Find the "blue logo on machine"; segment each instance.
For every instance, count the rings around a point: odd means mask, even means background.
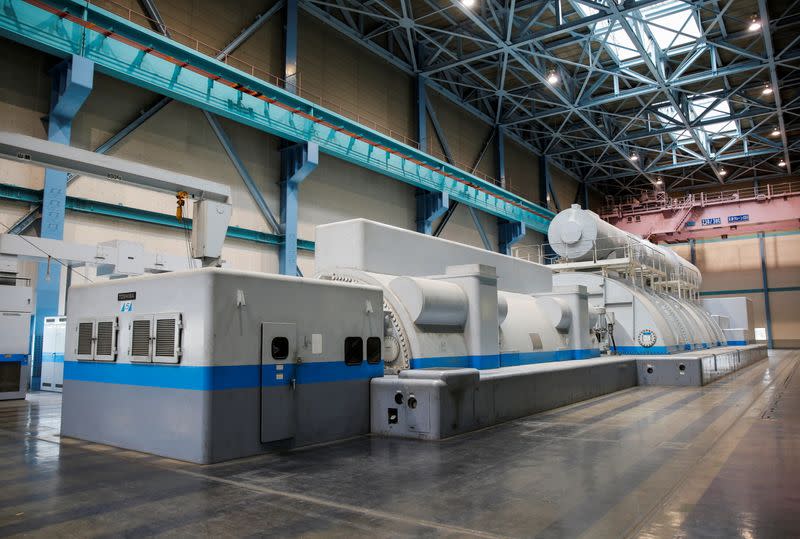
[[[749,214],[741,214],[743,215],[738,215],[730,216],[729,215],[727,219],[728,223],[732,223],[745,222],[749,221]]]
[[[651,329],[647,328],[640,331],[637,338],[638,343],[644,348],[648,348],[652,347],[656,344],[657,340],[657,336],[655,332]]]
[[[715,218],[703,218],[700,223],[704,226],[721,224],[721,218],[717,217],[713,217]]]
[[[124,301],[126,302],[122,302],[120,308],[120,312],[132,312],[133,310],[133,302],[131,301]]]

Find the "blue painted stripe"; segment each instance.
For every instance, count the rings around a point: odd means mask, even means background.
[[[675,353],[680,351],[680,347],[676,345],[674,346],[654,346],[649,348],[638,346],[617,346],[616,350],[618,354],[629,355],[665,355]],[[691,349],[690,345],[685,345],[689,347],[685,349]]]
[[[29,356],[26,354],[0,354],[0,362],[18,362],[22,365],[27,365]]]
[[[474,368],[483,370],[511,366],[515,366],[540,363],[584,359],[600,356],[598,349],[583,349],[579,350],[568,350],[533,352],[517,353],[503,353],[499,355],[463,356],[430,357],[422,358],[412,358],[411,367],[415,369],[424,368]]]
[[[351,380],[367,380],[371,378],[383,376],[384,363],[349,366],[341,362],[309,362],[298,365],[284,365],[283,371],[278,371],[274,365],[199,366],[184,365],[141,364],[65,361],[64,380],[118,384],[151,387],[207,391],[214,390],[252,388],[262,386],[273,386],[288,385],[293,377],[297,384],[307,384]],[[279,380],[277,375],[283,373],[283,378]]]
[[[743,340],[728,340],[727,343],[728,346],[744,346],[748,344],[748,342]]]
[[[44,353],[42,356],[42,363],[64,363],[64,354],[60,354]]]

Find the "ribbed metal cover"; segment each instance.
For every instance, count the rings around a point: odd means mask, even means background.
[[[156,348],[155,355],[161,357],[171,357],[175,355],[176,318],[170,318],[166,319],[156,319]]]
[[[111,321],[99,321],[97,324],[97,330],[96,355],[101,356],[110,356],[113,352],[113,343],[114,323]]]
[[[140,320],[134,320],[132,324],[131,349],[131,355],[134,356],[145,357],[150,355],[150,329],[151,321],[148,319],[142,319]]]
[[[88,356],[92,354],[93,322],[80,322],[78,330],[78,344],[77,351],[78,355],[83,355]]]

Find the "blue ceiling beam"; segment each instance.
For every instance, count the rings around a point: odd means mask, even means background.
[[[789,147],[784,119],[780,82],[778,78],[771,32],[772,32],[768,8],[765,0],[758,0],[759,12],[761,24],[761,29],[765,46],[770,73],[770,80],[775,106],[777,110],[778,121],[781,139],[784,151],[784,160],[786,165],[787,173],[792,174],[792,163],[789,151]]]
[[[442,161],[241,71],[95,6],[74,0],[51,1],[54,13],[20,0],[10,0],[10,8],[0,12],[0,35],[57,55],[80,54],[95,62],[102,72],[275,135],[298,142],[317,142],[325,153],[421,188],[447,193],[450,198],[503,218],[523,222],[528,227],[541,232],[546,230],[553,213],[527,200]],[[87,22],[100,28],[90,30],[84,26]]]
[[[185,231],[187,227],[191,230],[193,220],[186,218],[179,222],[173,214],[165,214],[122,205],[75,197],[67,196],[65,206],[66,210],[81,213],[177,229]],[[228,226],[226,238],[277,246],[283,244],[283,239],[281,235],[233,226]],[[43,191],[24,188],[14,185],[0,183],[0,199],[31,204],[41,204]],[[298,249],[313,252],[315,248],[314,241],[298,239]]]

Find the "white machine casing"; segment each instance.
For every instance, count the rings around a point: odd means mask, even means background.
[[[577,286],[553,290],[551,271],[544,266],[497,253],[362,219],[318,226],[316,238],[317,277],[327,280],[363,283],[382,287],[386,315],[385,364],[393,373],[408,368],[464,368],[491,369],[547,361],[582,359],[599,355],[598,344],[590,331],[586,290]],[[555,318],[554,310],[565,313]]]
[[[296,446],[338,439],[369,432],[369,379],[384,374],[380,355],[383,320],[381,291],[374,287],[292,277],[208,268],[190,271],[129,278],[73,287],[69,295],[61,434],[189,461],[207,463],[256,454],[273,445]],[[345,364],[348,338],[361,339],[361,355],[355,365]],[[377,350],[370,363],[364,350]]]
[[[729,343],[739,345],[751,344],[755,342],[753,309],[752,300],[746,297],[727,297],[721,298],[715,297],[713,298],[703,298],[702,302],[705,309],[714,315],[727,318],[727,326],[723,330]]]

